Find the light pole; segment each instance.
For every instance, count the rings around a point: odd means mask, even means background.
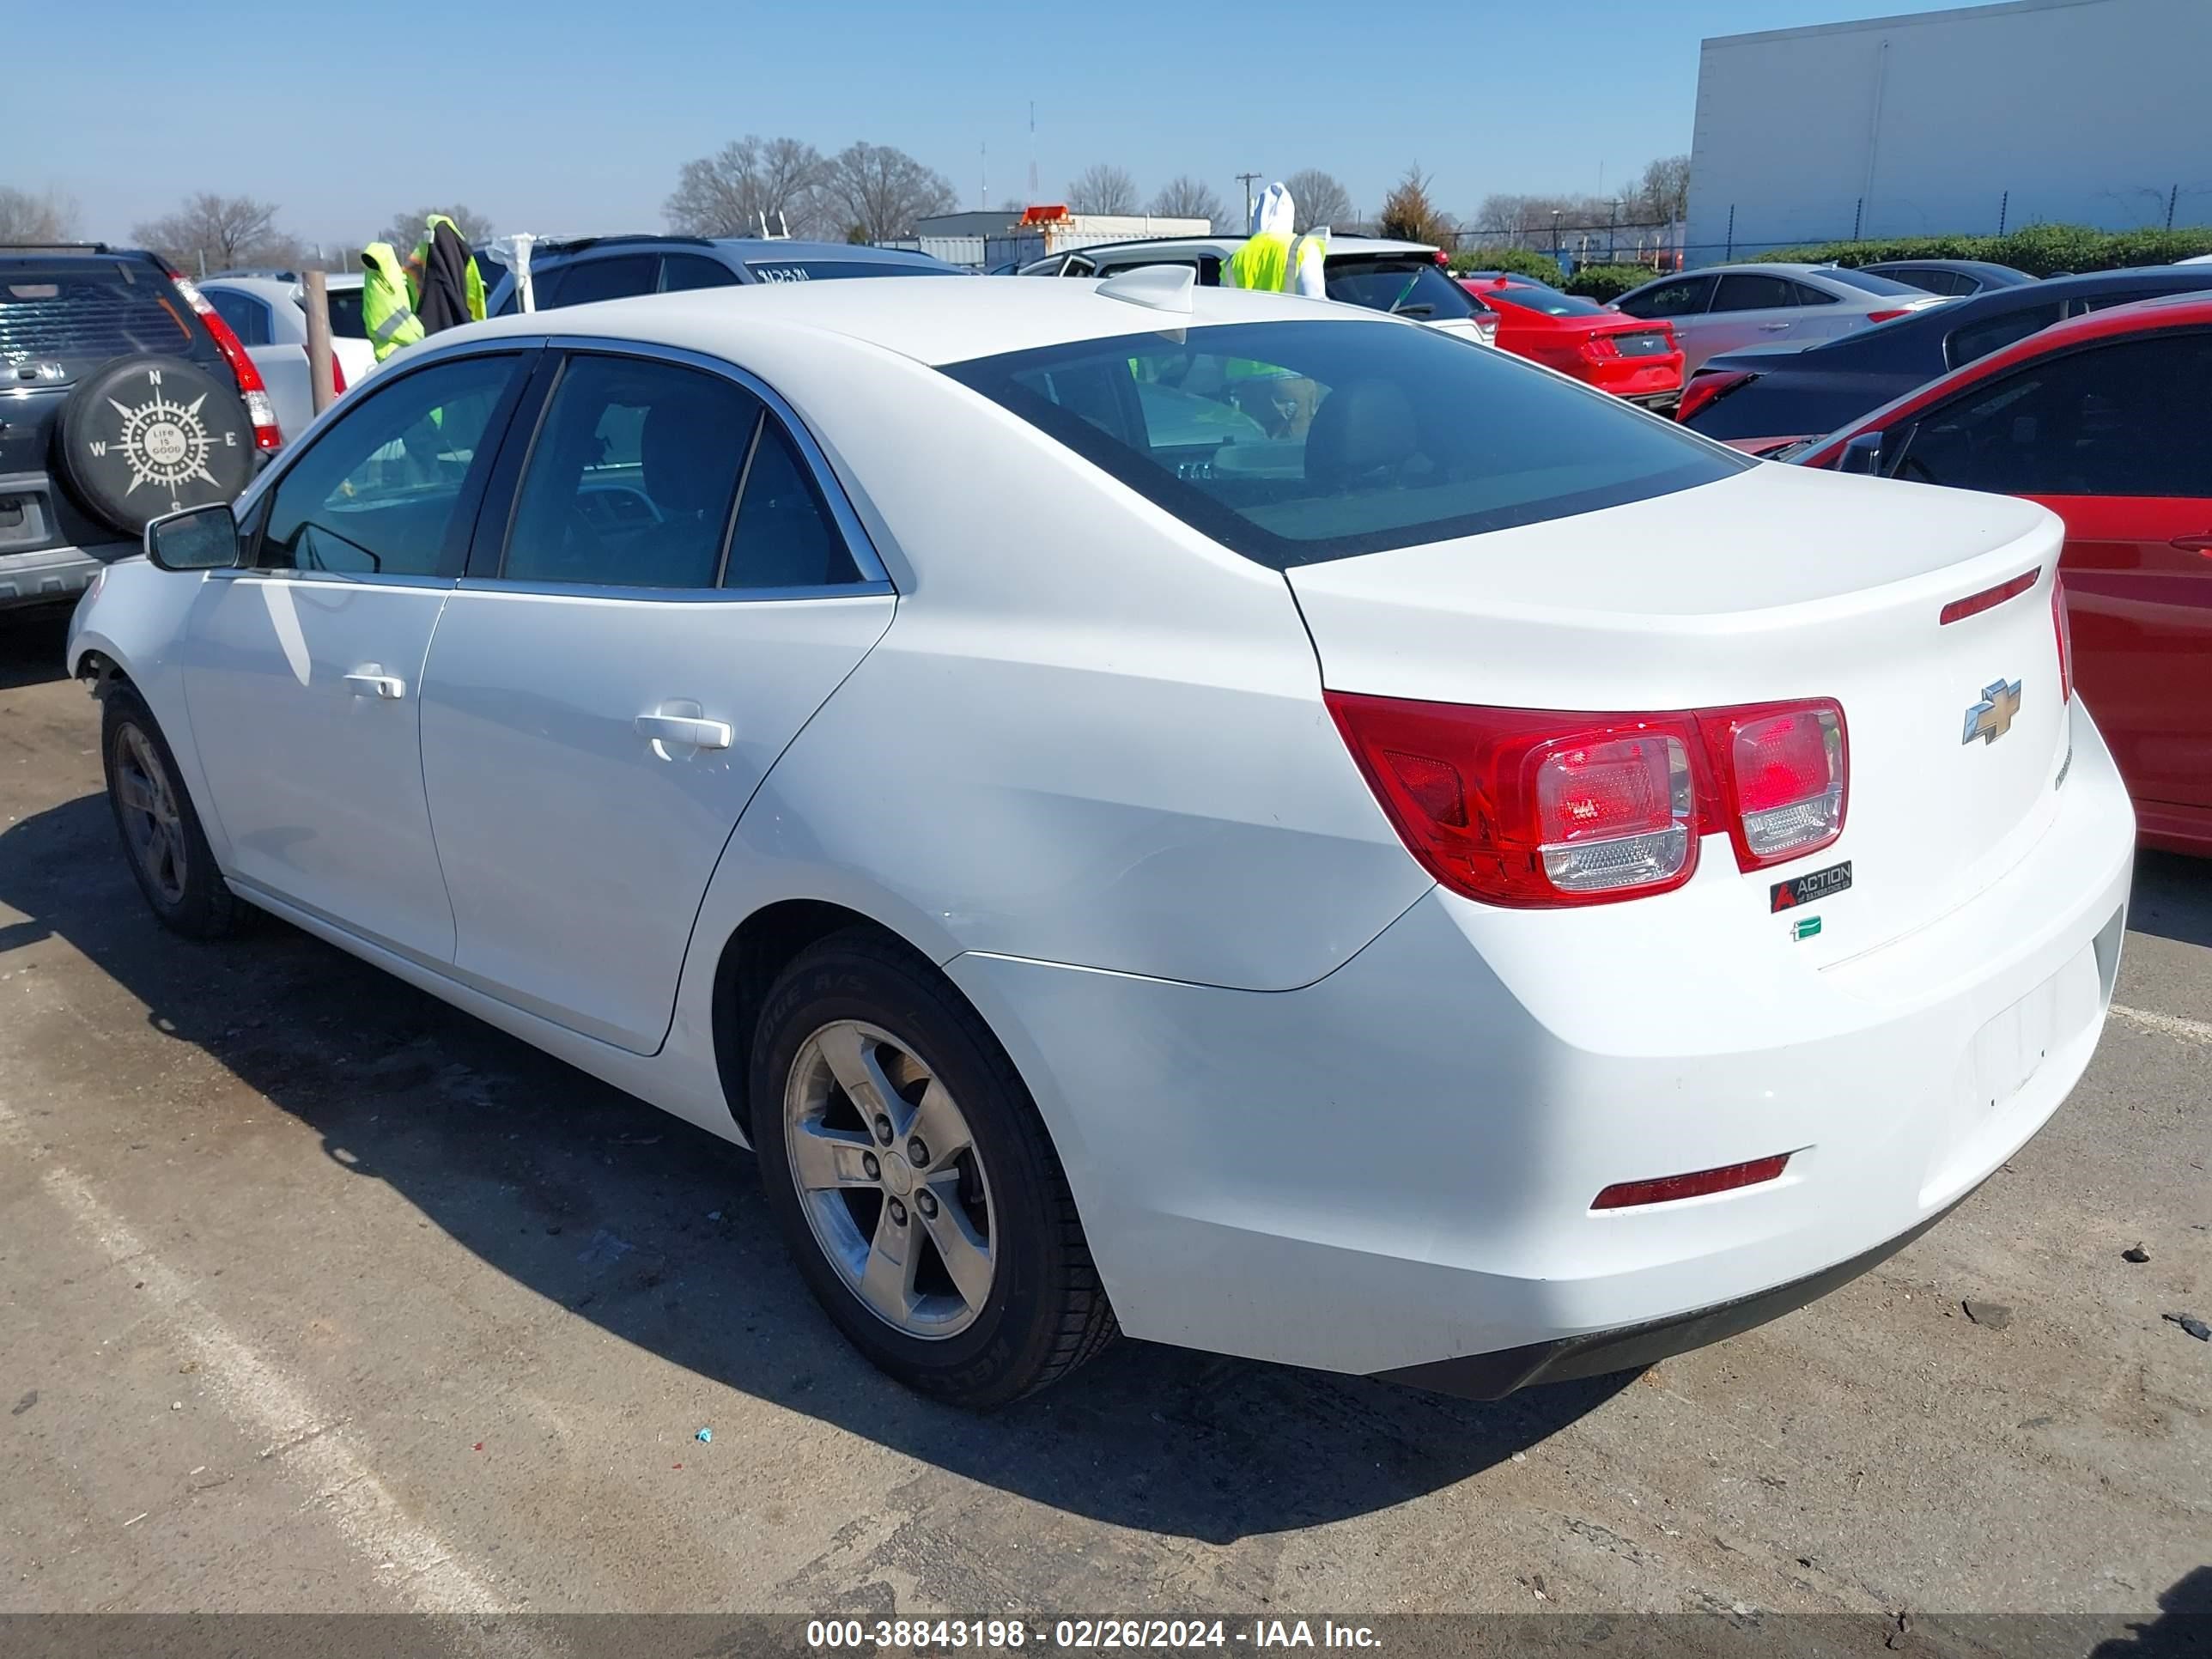
[[[1252,198],[1251,184],[1262,174],[1247,171],[1236,175],[1243,189],[1244,213],[1244,223],[1247,228],[1250,226],[1252,211]]]

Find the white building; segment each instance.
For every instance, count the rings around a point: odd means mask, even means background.
[[[1708,264],[1778,246],[1851,237],[1993,233],[2039,221],[2083,223],[2110,229],[2160,226],[2212,223],[2212,104],[2204,89],[2212,56],[2212,0],[2014,0],[2007,3],[1706,40],[1702,46],[1686,234],[1688,264]]]
[[[919,220],[915,237],[884,244],[925,252],[952,263],[982,267],[1042,258],[1047,254],[1108,242],[1155,238],[1206,236],[1212,232],[1210,220],[1141,215],[1115,216],[1073,214],[1062,208],[1035,208],[1024,212],[964,211]]]

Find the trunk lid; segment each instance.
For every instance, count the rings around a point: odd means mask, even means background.
[[[1936,919],[2012,866],[2047,826],[2068,746],[2051,603],[2062,527],[2048,512],[2014,499],[1765,465],[1721,482],[1641,502],[1467,538],[1297,567],[1286,574],[1316,647],[1325,687],[1369,695],[1511,708],[1645,713],[1830,696],[1844,709],[1850,757],[1847,817],[1839,842],[1805,859],[1741,873],[1719,825],[1706,824],[1700,882],[1717,871],[1742,884],[1747,909],[1765,916],[1773,883],[1850,861],[1854,886],[1822,906],[1832,923],[1803,949],[1816,964],[1859,953]],[[2034,570],[2032,588],[1979,614],[1942,624],[1944,606]],[[1994,686],[1996,737],[1962,741],[1969,715]]]

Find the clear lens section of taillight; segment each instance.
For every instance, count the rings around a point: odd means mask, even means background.
[[[1686,861],[1696,805],[1686,744],[1673,735],[1639,734],[1553,750],[1535,763],[1534,790],[1544,873],[1554,885],[1565,891],[1590,892],[1647,887],[1667,882],[1681,872]]]
[[[1735,811],[1735,832],[1742,865],[1747,869],[1798,857],[1837,840],[1843,824],[1847,782],[1847,754],[1840,708],[1832,703],[1822,702],[1748,710],[1717,711],[1705,716],[1710,747],[1723,768]]]

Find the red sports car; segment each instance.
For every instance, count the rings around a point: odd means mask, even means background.
[[[2141,839],[2148,845],[2212,857],[2212,420],[2205,413],[2205,388],[2212,386],[2212,300],[2193,293],[2112,307],[2058,324],[1938,380],[1813,444],[1797,463],[2026,496],[2058,513],[2067,530],[2061,566],[2074,680],[2105,734],[2136,804]]]
[[[1668,321],[1640,319],[1540,284],[1501,277],[1463,279],[1462,285],[1492,308],[1498,317],[1497,345],[1648,408],[1670,409],[1681,392],[1685,360]]]

